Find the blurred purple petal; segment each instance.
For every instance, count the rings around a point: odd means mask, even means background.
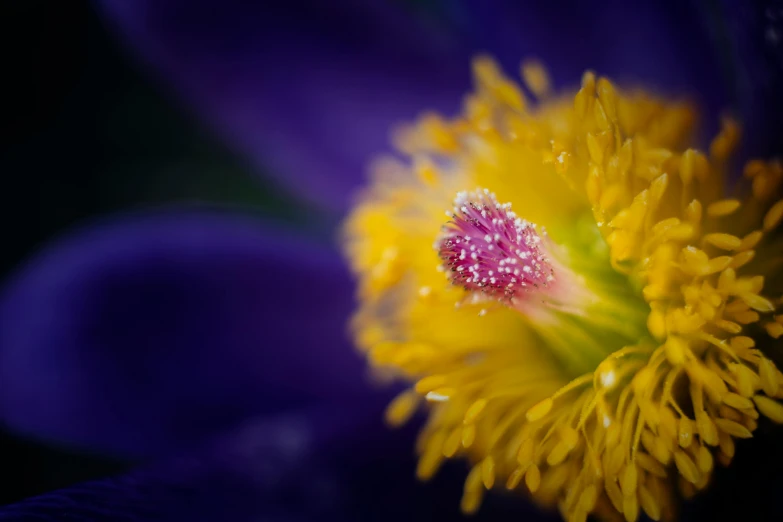
[[[318,414],[292,414],[250,424],[197,453],[184,456],[124,476],[78,485],[0,509],[0,520],[154,521],[159,522],[188,521],[223,522],[278,521],[283,522],[362,521],[393,522],[465,521],[458,509],[465,472],[463,464],[451,463],[431,483],[423,484],[414,479],[413,428],[401,432],[389,430],[380,422],[381,408],[323,411]],[[495,520],[557,521],[559,517],[542,513],[517,496],[498,494],[490,497],[474,520],[479,522]]]
[[[746,151],[751,155],[767,156],[771,154],[779,154],[783,148],[783,133],[780,128],[780,122],[783,115],[783,31],[783,0],[767,0],[748,2],[722,0],[718,5],[722,9],[723,23],[715,24],[713,34],[716,44],[724,47],[727,66],[731,75],[730,82],[738,102],[738,111],[746,125]]]
[[[125,218],[83,229],[50,247],[16,274],[0,298],[0,417],[16,430],[103,450],[141,455],[163,451],[216,432],[253,414],[282,411],[290,407],[349,396],[358,401],[369,392],[362,361],[348,341],[345,324],[352,307],[352,284],[340,259],[332,250],[312,245],[249,219],[204,213],[173,213]]]
[[[454,54],[455,42],[408,17],[402,6],[377,1],[307,2],[267,2],[143,1],[101,0],[106,12],[143,56],[226,134],[226,138],[299,193],[332,209],[341,209],[349,200],[351,190],[364,176],[368,155],[387,148],[389,127],[392,121],[410,118],[435,102],[437,108],[454,109],[468,78],[467,63],[460,60],[457,69],[439,61]]]
[[[463,2],[462,26],[481,47],[500,57],[510,71],[515,74],[519,60],[532,54],[542,60],[559,86],[576,86],[585,70],[590,69],[624,84],[641,85],[673,95],[688,95],[706,105],[727,104],[726,91],[722,84],[719,56],[709,37],[709,19],[702,2],[695,0],[648,0],[629,2],[622,0],[600,0],[592,2],[576,2],[565,0],[522,2],[515,0],[501,0],[492,2]]]
[[[400,432],[386,429],[379,421],[381,405],[365,403],[357,408],[298,412],[249,423],[201,449],[122,476],[77,485],[0,508],[0,521],[18,520],[100,522],[193,522],[250,522],[261,521],[290,522],[354,521],[395,522],[463,522],[467,519],[457,511],[466,469],[460,462],[449,462],[430,483],[419,483],[414,477],[415,460],[411,453],[415,425]],[[735,464],[730,469],[719,469],[708,491],[683,505],[682,522],[701,520],[780,520],[781,508],[777,496],[782,482],[776,466],[759,466],[760,462],[779,462],[783,455],[775,430],[761,428],[750,445],[740,444]],[[510,494],[500,489],[488,495],[478,514],[470,519],[478,522],[505,521],[555,522],[561,520],[557,514],[540,512],[518,493]]]
[[[691,95],[714,109],[728,105],[715,49],[709,45],[708,20],[698,2],[647,0],[638,3],[615,0],[583,4],[554,0],[543,2],[395,2],[376,0],[253,2],[100,0],[101,6],[135,49],[236,145],[291,188],[332,209],[343,210],[356,186],[364,179],[366,164],[374,154],[387,149],[389,127],[430,108],[452,114],[469,86],[469,57],[479,51],[497,55],[513,75],[520,60],[532,54],[543,59],[552,69],[557,83],[575,85],[586,67],[625,80],[644,83],[671,93]]]

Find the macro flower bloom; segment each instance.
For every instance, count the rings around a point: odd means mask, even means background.
[[[535,502],[558,508],[566,519],[576,521],[614,509],[631,522],[643,511],[654,520],[673,517],[675,487],[687,497],[708,485],[715,464],[729,465],[735,453],[735,439],[751,438],[761,415],[783,424],[783,375],[773,361],[775,341],[783,335],[779,226],[783,218],[783,165],[778,161],[750,160],[744,167],[742,180],[733,185],[730,162],[740,136],[737,124],[729,119],[704,153],[692,147],[694,112],[691,106],[617,88],[608,80],[587,72],[576,95],[551,93],[546,72],[536,63],[522,64],[526,93],[488,58],[474,61],[475,92],[467,97],[462,114],[450,120],[429,114],[397,137],[400,151],[411,159],[378,164],[375,179],[346,223],[346,250],[359,279],[360,305],[354,319],[355,338],[373,364],[414,384],[391,403],[386,415],[392,424],[404,423],[422,401],[429,401],[429,420],[418,441],[418,477],[430,478],[444,459],[463,455],[473,464],[464,485],[462,508],[467,514],[477,510],[485,491],[497,483],[512,491],[524,486]]]
[[[132,50],[233,147],[281,184],[293,196],[317,205],[332,224],[351,212],[342,238],[359,282],[357,290],[334,246],[323,239],[225,212],[173,209],[114,218],[80,229],[49,246],[5,284],[0,305],[0,417],[5,425],[34,437],[155,462],[122,476],[74,486],[0,509],[0,519],[78,517],[83,520],[460,520],[459,488],[466,485],[462,507],[481,520],[560,518],[537,510],[518,493],[483,495],[488,486],[501,490],[511,478],[543,505],[561,505],[566,515],[579,518],[592,508],[608,517],[675,508],[665,495],[701,486],[735,437],[773,411],[760,365],[775,315],[752,309],[781,296],[769,293],[771,268],[748,273],[772,239],[761,237],[753,263],[734,267],[734,281],[711,274],[684,276],[723,256],[736,260],[754,226],[732,219],[749,212],[763,226],[774,200],[741,205],[727,220],[709,213],[715,199],[735,197],[703,193],[713,175],[731,176],[732,125],[719,135],[716,159],[701,135],[689,135],[693,105],[670,101],[694,96],[709,131],[727,106],[743,121],[752,153],[776,144],[765,117],[775,116],[780,52],[757,38],[781,26],[762,8],[706,7],[682,2],[606,2],[583,6],[553,2],[286,2],[102,0],[95,3]],[[379,426],[385,393],[370,387],[345,332],[356,290],[360,299],[352,330],[382,380],[396,376],[413,387],[386,411],[398,423],[429,399],[428,420],[419,438],[418,474],[424,478],[445,467],[424,486],[413,479],[415,423],[395,433]],[[760,479],[755,462],[780,458],[779,450],[736,444],[741,479],[732,476],[702,510],[746,512],[750,503],[774,513],[775,482]],[[478,88],[461,116],[451,118],[468,86],[470,58],[488,50],[508,69],[532,53],[551,66],[552,81],[536,66],[525,67],[527,97],[489,61],[477,61]],[[379,163],[377,179],[351,211],[366,163],[386,146],[393,125],[428,109],[438,114],[395,136],[397,148],[414,161]],[[580,103],[556,86],[574,87],[587,66],[618,80],[618,87],[586,75]],[[643,267],[643,258],[694,242],[696,251]],[[739,502],[724,493],[745,476],[753,478],[753,494]],[[682,167],[691,164],[693,194],[683,202],[672,195],[684,185]],[[725,311],[725,283],[746,288],[731,301],[749,309]],[[621,166],[633,175],[623,189],[610,189]],[[693,330],[681,329],[710,308],[717,314]],[[665,391],[677,431],[676,445],[661,400]],[[731,364],[750,382],[751,395],[740,391]],[[703,438],[705,423],[714,423],[718,446]],[[654,303],[663,317],[664,335],[650,319]],[[653,267],[660,294],[644,292]],[[700,221],[688,204],[698,195],[702,204]],[[775,164],[764,164],[758,179],[768,179]],[[690,444],[680,438],[680,425],[691,428]],[[736,337],[752,339],[757,346],[737,346]],[[703,416],[689,410],[701,395]],[[458,245],[485,242],[473,252]],[[648,200],[632,206],[646,187]]]

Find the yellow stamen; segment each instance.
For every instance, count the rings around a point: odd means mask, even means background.
[[[640,91],[624,91],[588,72],[575,96],[554,94],[544,68],[526,61],[520,72],[533,101],[487,57],[475,61],[476,92],[467,97],[463,113],[452,121],[430,113],[395,139],[408,161],[379,161],[373,181],[345,225],[345,249],[357,277],[359,306],[352,325],[356,341],[374,366],[412,384],[386,410],[389,424],[402,424],[423,404],[430,414],[418,443],[420,479],[431,478],[445,458],[466,458],[472,465],[463,489],[462,510],[476,512],[488,488],[524,489],[537,504],[558,508],[568,520],[583,520],[605,508],[633,522],[642,510],[654,520],[671,516],[677,487],[686,498],[707,486],[716,463],[728,466],[735,453],[735,438],[751,438],[761,416],[783,424],[783,375],[771,360],[773,341],[783,336],[783,279],[776,273],[782,256],[778,229],[783,218],[783,167],[779,162],[749,161],[737,187],[726,187],[740,126],[727,120],[705,154],[690,144],[695,111],[689,105],[657,99]],[[527,266],[532,271],[524,287],[513,270]]]

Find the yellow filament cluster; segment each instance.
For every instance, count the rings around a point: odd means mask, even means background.
[[[463,113],[452,121],[430,114],[397,136],[398,149],[411,159],[380,161],[374,180],[345,224],[345,248],[359,281],[359,306],[353,325],[356,339],[381,377],[399,377],[414,383],[386,410],[390,424],[404,423],[424,401],[430,414],[418,441],[420,479],[432,477],[444,459],[463,455],[472,464],[461,501],[464,512],[475,511],[490,488],[524,489],[541,505],[557,507],[567,520],[584,520],[591,513],[636,520],[642,510],[654,520],[674,517],[678,491],[687,497],[708,484],[716,460],[725,466],[734,457],[735,439],[751,437],[761,415],[783,423],[783,375],[775,365],[783,329],[783,281],[780,270],[783,248],[777,228],[783,218],[780,162],[751,161],[745,166],[742,180],[730,189],[731,155],[739,139],[738,125],[728,120],[706,153],[688,147],[694,116],[690,105],[662,101],[641,92],[620,92],[607,80],[587,72],[574,96],[554,96],[542,66],[528,62],[520,72],[535,103],[488,58],[475,61],[476,92],[467,97]],[[527,316],[500,304],[482,317],[464,289],[448,285],[432,247],[456,192],[479,187],[491,189],[501,202],[511,202],[518,216],[546,227],[552,239],[566,249],[569,266],[598,297],[579,312]]]

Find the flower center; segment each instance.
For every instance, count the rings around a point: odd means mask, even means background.
[[[749,161],[734,200],[723,191],[738,138],[738,126],[728,121],[705,153],[689,147],[693,111],[689,106],[618,90],[607,80],[587,72],[575,97],[559,97],[550,93],[545,72],[538,65],[523,65],[522,76],[539,103],[530,103],[522,89],[487,58],[475,62],[476,91],[467,98],[463,113],[452,121],[429,114],[396,141],[411,162],[385,161],[346,225],[346,250],[359,282],[359,306],[353,322],[356,340],[374,366],[411,384],[389,407],[386,418],[393,425],[402,423],[423,403],[431,414],[418,442],[420,479],[431,478],[445,458],[461,457],[473,464],[465,482],[461,508],[469,513],[478,509],[485,491],[502,482],[508,490],[524,489],[538,504],[558,508],[568,520],[584,520],[592,513],[635,521],[643,510],[653,520],[673,516],[677,488],[686,497],[707,486],[716,461],[727,465],[735,454],[735,439],[751,437],[761,415],[783,424],[783,375],[775,364],[773,340],[783,336],[783,283],[779,272],[781,248],[779,226],[783,219],[783,165],[779,162]],[[443,209],[452,208],[444,226]]]

